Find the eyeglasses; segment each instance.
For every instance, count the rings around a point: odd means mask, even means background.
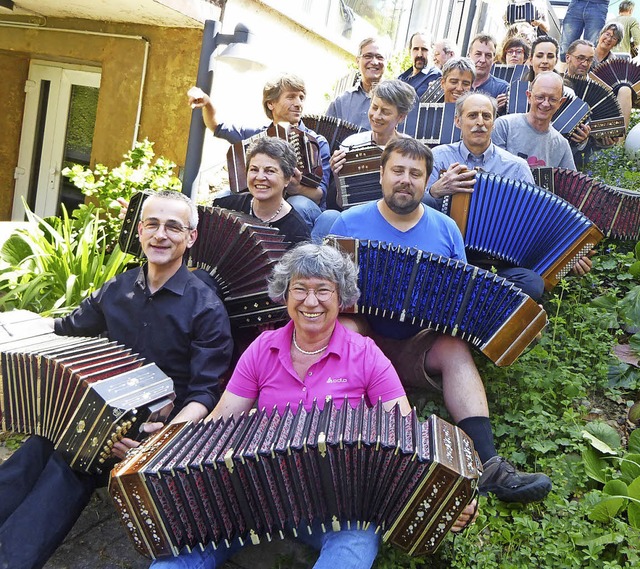
[[[594,57],[588,57],[581,55],[575,56],[577,55],[567,54],[569,56],[576,59],[577,62],[581,64],[586,63],[592,64]]]
[[[606,32],[600,36],[609,39],[616,39],[616,35],[610,32]]]
[[[370,61],[374,60],[383,62],[385,59],[384,55],[380,54],[369,53],[365,53],[358,56],[362,58],[366,61]]]
[[[190,228],[173,221],[169,221],[162,223],[154,219],[149,219],[147,220],[141,220],[143,231],[149,234],[156,233],[162,225],[169,236],[177,236],[190,229]]]
[[[524,49],[522,48],[515,48],[511,49],[508,49],[506,52],[507,55],[523,55],[524,53]]]
[[[542,103],[546,100],[552,105],[556,105],[560,100],[560,99],[553,97],[540,95],[536,95],[532,94],[532,96],[537,103]]]
[[[325,302],[329,301],[336,290],[326,289],[323,288],[319,289],[308,289],[301,287],[292,287],[288,289],[292,298],[297,301],[303,301],[307,299],[309,293],[313,293],[319,302]]]

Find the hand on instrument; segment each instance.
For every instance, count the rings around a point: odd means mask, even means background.
[[[506,93],[502,93],[497,96],[496,99],[498,111],[501,111],[506,108],[507,100],[507,95]]]
[[[619,142],[620,138],[621,137],[602,137],[598,139],[599,146],[603,148],[607,148],[613,146]]]
[[[132,448],[137,448],[142,442],[135,440],[126,437],[115,443],[112,449],[112,454],[120,460],[124,459],[127,452]],[[155,422],[153,423],[143,423],[140,428],[141,432],[148,434],[151,434],[161,429],[165,425],[160,422]]]
[[[286,187],[286,193],[289,195],[298,195],[302,193],[300,187],[302,184],[301,179],[302,181],[302,175],[301,171],[297,168],[295,168],[294,173],[290,180],[289,184]]]
[[[336,149],[330,159],[330,166],[333,174],[337,176],[339,172],[340,172],[346,161],[346,151],[341,149]]]
[[[429,190],[432,197],[437,198],[441,198],[444,196],[462,192],[471,193],[475,184],[476,170],[470,169],[465,165],[456,162],[451,165],[443,175],[433,184]]]
[[[187,93],[188,98],[188,102],[192,109],[198,108],[202,108],[211,104],[210,98],[203,90],[199,88],[194,86],[189,89]]]
[[[476,498],[469,504],[468,504],[455,522],[451,529],[452,532],[457,533],[462,531],[476,520],[478,515],[478,503]]]
[[[587,140],[591,132],[591,127],[587,124],[581,124],[575,129],[571,135],[570,140],[575,143],[579,144]]]
[[[590,258],[596,254],[596,251],[592,250],[587,255],[582,257],[578,261],[571,270],[572,274],[582,277],[591,271],[592,266],[592,262]]]

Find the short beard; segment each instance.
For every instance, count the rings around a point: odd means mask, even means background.
[[[393,195],[388,198],[386,196],[384,199],[385,203],[390,210],[399,215],[407,215],[413,212],[420,205],[421,201],[419,200],[412,200],[407,202],[403,205],[398,204],[394,199]]]

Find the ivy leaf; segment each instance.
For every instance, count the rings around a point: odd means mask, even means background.
[[[582,456],[585,467],[586,474],[591,478],[603,484],[607,481],[604,473],[607,466],[607,464],[593,448],[589,447],[583,451]]]
[[[614,428],[603,422],[599,421],[595,421],[587,424],[582,432],[582,436],[590,442],[594,448],[605,454],[617,455],[617,451],[621,446],[621,441],[620,436]]]

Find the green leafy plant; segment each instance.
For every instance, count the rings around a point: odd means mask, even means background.
[[[603,485],[601,491],[596,491],[597,500],[592,505],[592,509],[589,515],[590,519],[600,522],[610,522],[613,518],[626,514],[628,523],[636,530],[640,530],[640,430],[633,431],[629,438],[628,448],[626,452],[622,447],[619,433],[606,423],[596,422],[587,425],[582,435],[590,444],[583,452],[587,476]]]
[[[70,217],[64,208],[62,218],[55,217],[43,219],[27,210],[27,215],[32,227],[20,229],[10,236],[0,251],[0,257],[5,267],[0,273],[0,310],[23,308],[48,316],[65,314],[70,311],[92,292],[117,274],[123,271],[132,258],[117,247],[109,254],[106,249],[105,221],[98,218],[94,205],[81,205]]]
[[[121,207],[117,200],[121,198],[128,201],[134,192],[147,189],[156,191],[162,189],[181,190],[181,183],[174,173],[176,166],[173,162],[161,157],[155,158],[153,143],[146,139],[136,143],[134,148],[124,155],[124,161],[118,166],[112,169],[98,163],[94,170],[76,164],[71,168],[66,168],[61,172],[85,195],[96,199],[101,210],[100,214],[106,222],[104,229],[107,238],[105,244],[110,250],[115,244],[120,230],[121,222],[119,215]]]

